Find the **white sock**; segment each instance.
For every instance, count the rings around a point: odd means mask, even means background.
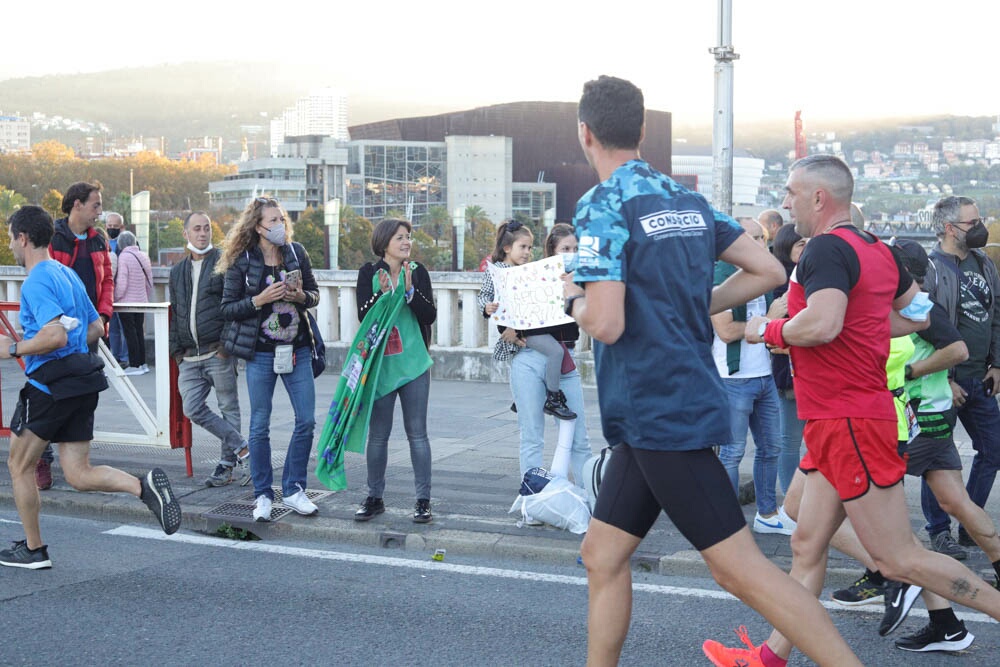
[[[570,461],[571,448],[575,432],[575,425],[576,419],[572,420],[557,420],[559,424],[559,431],[557,444],[552,463],[549,470],[552,474],[560,476],[564,478],[568,478]]]

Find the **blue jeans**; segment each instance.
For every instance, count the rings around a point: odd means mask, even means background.
[[[510,369],[510,384],[513,397],[517,407],[517,416],[520,433],[520,469],[521,475],[533,467],[543,467],[543,457],[545,416],[542,409],[546,399],[545,377],[546,359],[544,355],[529,348],[521,348],[513,358]],[[578,415],[571,451],[571,470],[576,484],[582,486],[582,471],[584,462],[592,455],[585,423],[583,393],[579,373],[575,370],[562,375],[559,386],[566,396],[567,407]]]
[[[255,496],[265,495],[273,500],[274,496],[271,486],[273,478],[270,435],[269,437],[273,395],[277,378],[280,377],[290,400],[294,415],[294,426],[289,443],[282,475],[282,493],[286,497],[306,488],[307,467],[312,447],[315,422],[315,389],[311,363],[311,352],[309,347],[301,347],[295,351],[295,364],[291,373],[278,375],[273,372],[274,353],[256,352],[246,363],[246,377],[251,411],[249,444],[251,476],[253,483]]]
[[[234,357],[223,358],[217,354],[210,358],[197,361],[183,361],[178,368],[178,389],[182,399],[184,414],[194,423],[207,431],[221,441],[220,463],[230,467],[235,465],[238,453],[246,442],[241,433],[241,419]],[[206,405],[211,388],[215,388],[216,398],[221,416]]]
[[[430,381],[430,370],[417,378],[375,401],[372,408],[366,453],[369,496],[382,499],[384,492],[388,453],[388,440],[391,433],[396,399],[398,395],[403,415],[403,423],[409,444],[411,461],[414,471],[416,499],[431,499],[431,452],[427,429],[427,415]]]
[[[128,366],[128,352],[119,314],[114,313],[109,323],[109,337],[110,349],[114,357],[124,367]]]
[[[763,515],[773,514],[777,509],[776,496],[777,464],[781,433],[780,428],[778,395],[772,375],[754,378],[723,379],[729,406],[730,424],[730,441],[720,447],[719,457],[727,472],[734,489],[738,492],[740,463],[745,453],[748,427],[753,436],[756,450],[753,469],[753,478],[758,512]]]
[[[784,391],[779,390],[779,409],[782,429],[781,434],[781,447],[778,462],[778,476],[782,491],[786,494],[802,457],[801,448],[805,421],[799,419],[797,415],[797,404],[792,390],[788,390],[788,397]]]
[[[967,393],[966,403],[957,410],[957,416],[970,437],[976,453],[970,468],[966,489],[972,501],[980,507],[985,507],[1000,467],[1000,409],[994,396],[987,395],[980,379],[972,378],[956,381]],[[927,523],[925,527],[929,535],[950,530],[950,517],[941,508],[926,482],[922,480],[921,505]]]

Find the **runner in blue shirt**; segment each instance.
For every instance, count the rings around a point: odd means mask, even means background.
[[[12,432],[8,463],[15,501],[27,538],[0,552],[0,565],[30,569],[50,568],[52,564],[41,538],[39,521],[40,499],[34,476],[36,463],[49,442],[59,442],[61,462],[68,482],[79,491],[131,492],[148,506],[168,535],[180,527],[181,511],[164,471],[156,467],[141,479],[111,467],[90,465],[89,452],[99,391],[107,387],[100,360],[87,349],[103,335],[105,327],[76,272],[51,259],[48,247],[54,231],[52,217],[38,206],[24,206],[9,219],[10,247],[17,263],[29,271],[21,291],[20,318],[25,336],[20,342],[0,334],[0,359],[24,357],[28,381],[22,390],[10,423]]]
[[[750,533],[724,467],[710,448],[728,440],[728,407],[711,352],[713,334],[709,316],[747,302],[782,283],[786,276],[780,264],[726,215],[712,209],[702,196],[688,191],[641,160],[638,149],[644,129],[643,93],[630,82],[605,76],[585,84],[578,111],[580,144],[602,182],[581,198],[576,215],[580,262],[576,277],[586,288],[566,283],[567,311],[595,341],[596,372],[604,435],[615,450],[600,488],[592,522],[581,547],[589,581],[588,665],[616,665],[628,630],[631,607],[630,558],[662,509],[702,555],[719,584],[791,634],[796,645],[818,664],[860,665],[815,597],[764,557]],[[742,269],[713,290],[713,263],[719,258]]]

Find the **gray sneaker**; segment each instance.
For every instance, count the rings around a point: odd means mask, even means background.
[[[233,470],[233,479],[238,482],[239,486],[244,487],[248,485],[251,481],[251,476],[249,462],[249,454],[241,459],[238,457]]]
[[[966,549],[959,545],[954,539],[949,531],[943,531],[930,536],[932,550],[951,557],[957,560],[966,560],[968,555]]]
[[[227,485],[233,480],[233,467],[227,466],[221,463],[219,463],[212,474],[206,478],[205,483],[206,487],[219,487]]]

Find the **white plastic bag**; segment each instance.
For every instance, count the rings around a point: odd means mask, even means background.
[[[590,515],[586,500],[581,489],[562,477],[553,477],[539,492],[527,495],[519,495],[508,512],[520,511],[524,520],[535,519],[577,534],[585,533],[589,525]]]

